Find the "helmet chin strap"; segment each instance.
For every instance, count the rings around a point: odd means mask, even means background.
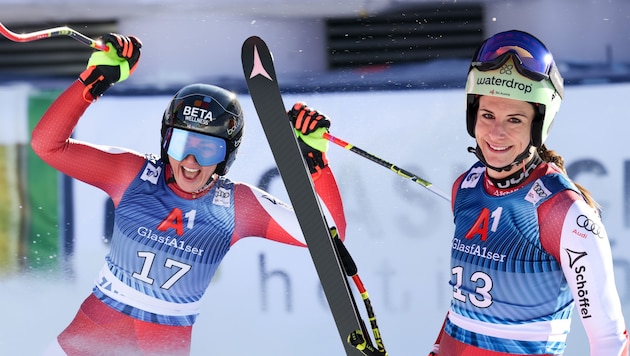
[[[481,151],[478,145],[474,148],[472,147],[468,147],[468,152],[474,153],[475,155],[486,167],[498,172],[507,171],[511,169],[515,166],[520,164],[527,158],[531,155],[530,148],[532,147],[530,143],[523,152],[516,157],[514,161],[510,164],[503,167],[495,167],[488,164]]]

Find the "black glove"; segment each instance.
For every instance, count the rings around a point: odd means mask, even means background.
[[[323,136],[330,126],[330,121],[328,117],[309,107],[304,102],[298,102],[289,110],[288,115],[294,127],[304,159],[308,166],[311,174],[318,173],[329,164],[325,153],[328,147],[328,141]]]
[[[90,93],[93,98],[89,98],[84,94],[84,98],[89,101],[96,99],[115,83],[127,79],[137,66],[140,56],[140,51],[142,44],[139,39],[133,36],[127,36],[111,33],[102,37],[102,42],[106,44],[109,49],[107,52],[103,51],[97,51],[92,54],[89,60],[86,70],[79,76],[79,80],[86,86],[86,91]]]

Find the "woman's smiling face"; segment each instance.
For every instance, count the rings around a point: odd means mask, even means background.
[[[182,161],[178,161],[169,155],[169,162],[173,170],[175,180],[180,189],[191,194],[197,192],[206,186],[206,184],[214,173],[216,169],[217,165],[205,166],[201,166],[197,161],[193,155],[187,155]]]
[[[490,166],[497,167],[503,167],[512,164],[518,156],[529,146],[531,139],[531,129],[535,114],[533,106],[529,102],[490,96],[480,96],[479,101],[479,108],[476,115],[475,134],[477,143],[485,159]],[[503,178],[520,169],[520,165],[512,167],[509,171],[497,172],[493,170],[487,170],[493,178]]]

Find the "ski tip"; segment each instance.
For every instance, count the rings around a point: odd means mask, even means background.
[[[273,57],[266,44],[259,36],[250,36],[244,43],[242,49],[242,56],[241,56],[243,68],[247,81],[258,77],[262,77],[269,81],[275,82],[275,71],[273,63]]]
[[[249,46],[262,45],[266,46],[266,45],[265,41],[261,38],[257,36],[249,36],[244,42],[244,46]]]

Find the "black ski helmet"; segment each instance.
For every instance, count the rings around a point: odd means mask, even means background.
[[[164,113],[161,130],[161,159],[168,164],[167,150],[170,138],[166,136],[169,128],[176,128],[221,138],[226,141],[226,155],[225,160],[217,165],[216,171],[217,175],[225,175],[236,158],[236,154],[242,138],[244,127],[244,120],[242,110],[235,94],[225,89],[210,84],[191,84],[180,89],[174,96]]]

